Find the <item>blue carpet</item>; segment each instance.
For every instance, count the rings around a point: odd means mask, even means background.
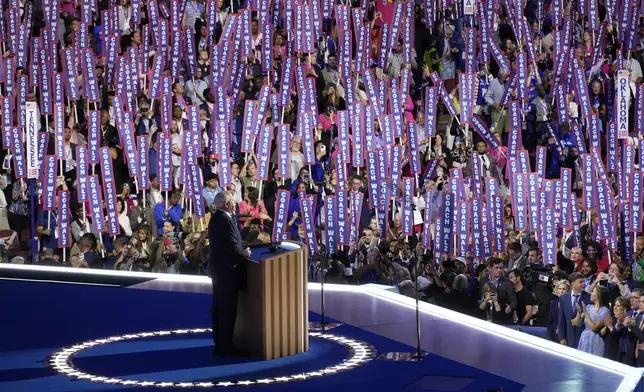
[[[4,281],[0,286],[0,295],[3,313],[12,316],[0,324],[0,391],[17,392],[29,391],[54,392],[159,390],[108,385],[74,380],[55,374],[45,366],[44,359],[58,349],[87,340],[129,333],[185,328],[196,328],[209,326],[210,296],[201,294],[124,289],[105,287]],[[311,339],[310,352],[270,362],[260,362],[250,359],[231,360],[213,359],[211,355],[212,344],[209,334],[188,334],[148,338],[104,345],[85,350],[74,359],[75,365],[83,371],[105,376],[154,381],[206,381],[226,379],[255,379],[300,373],[339,363],[348,356],[346,347],[321,339]],[[504,391],[520,391],[524,386],[483,371],[431,354],[419,362],[395,362],[375,360],[352,370],[304,381],[255,387],[237,387],[233,389],[279,391],[359,391],[363,390],[450,391],[482,391],[500,388]],[[355,338],[376,347],[378,353],[389,352],[413,351],[413,348],[349,325],[341,325],[328,333]],[[317,314],[310,314],[311,321],[320,320]]]

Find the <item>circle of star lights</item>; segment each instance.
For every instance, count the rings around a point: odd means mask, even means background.
[[[270,384],[304,380],[325,376],[358,367],[374,359],[376,352],[374,348],[368,344],[357,340],[341,336],[314,332],[309,333],[310,337],[329,340],[347,347],[350,356],[339,364],[321,369],[292,375],[254,380],[226,380],[210,382],[164,382],[142,381],[100,376],[87,373],[75,368],[72,359],[81,352],[90,348],[107,344],[137,339],[160,336],[205,333],[211,332],[211,328],[200,328],[198,329],[186,329],[128,334],[88,341],[66,348],[54,353],[48,360],[48,366],[58,373],[74,379],[115,385],[172,388],[201,388],[224,387]]]

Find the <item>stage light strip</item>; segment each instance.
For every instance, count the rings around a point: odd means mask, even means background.
[[[609,360],[565,346],[539,338],[534,337],[528,334],[465,315],[454,311],[424,302],[419,302],[419,309],[422,313],[433,316],[438,316],[468,327],[487,333],[491,333],[503,339],[545,352],[569,359],[579,363],[624,376],[632,373],[633,368],[614,361]],[[377,289],[364,288],[361,291],[373,297],[385,300],[392,303],[404,306],[411,309],[415,309],[415,299]]]
[[[208,382],[175,382],[167,381],[161,382],[143,381],[106,377],[83,372],[75,368],[72,360],[74,356],[89,348],[111,343],[156,336],[176,335],[213,332],[210,328],[200,328],[196,329],[182,329],[170,331],[162,331],[128,334],[89,341],[60,350],[52,355],[47,362],[50,368],[60,374],[74,379],[113,385],[135,386],[169,388],[203,388],[222,387],[245,386],[257,384],[263,384],[282,383],[294,381],[305,380],[352,369],[360,366],[376,358],[376,350],[367,343],[342,336],[315,332],[310,332],[309,337],[324,339],[340,344],[348,348],[350,356],[339,364],[321,369],[299,374],[254,380],[228,380]]]

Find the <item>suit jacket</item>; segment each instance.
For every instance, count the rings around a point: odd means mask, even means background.
[[[571,321],[576,315],[577,310],[572,308],[572,292],[569,292],[562,295],[559,299],[558,328],[558,336],[559,340],[566,339],[568,347],[577,348],[581,334],[584,329],[584,325],[577,327],[572,325]],[[586,292],[582,292],[578,301],[582,307],[590,303],[590,295]]]
[[[550,306],[548,318],[547,329],[547,333],[548,339],[552,341],[559,342],[558,335],[556,331],[558,326],[559,301],[559,298],[555,298],[550,302]]]
[[[499,324],[513,324],[513,317],[512,313],[509,314],[505,313],[506,305],[509,304],[512,311],[516,311],[518,302],[515,289],[512,283],[506,277],[500,277],[497,287],[497,293],[501,311],[499,312],[494,311],[492,315],[493,322]],[[489,281],[489,277],[485,277],[480,283],[481,289]]]
[[[222,210],[216,210],[212,215],[208,228],[210,247],[210,259],[208,265],[208,275],[212,277],[216,275],[220,279],[224,279],[234,277],[236,273],[244,267],[244,263],[249,260],[247,253],[242,246],[242,240],[240,232],[238,228],[229,214]]]

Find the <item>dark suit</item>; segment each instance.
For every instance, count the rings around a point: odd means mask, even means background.
[[[554,298],[550,303],[547,326],[547,333],[548,339],[552,341],[559,342],[558,335],[556,331],[558,326],[559,301],[559,298]]]
[[[558,336],[559,340],[566,339],[567,345],[570,347],[577,348],[580,336],[584,329],[584,325],[577,327],[572,325],[571,321],[577,314],[577,309],[572,307],[572,292],[568,292],[559,297],[558,330]],[[583,307],[590,302],[590,295],[586,292],[582,292],[577,302]]]
[[[508,325],[513,323],[513,315],[511,311],[509,314],[505,312],[506,305],[509,305],[512,311],[516,311],[518,302],[515,289],[511,281],[502,276],[499,279],[496,287],[497,289],[498,300],[500,305],[500,311],[496,312],[493,308],[492,315],[492,321],[497,324]],[[489,277],[485,277],[480,283],[482,289],[485,284],[490,281]],[[481,291],[481,298],[483,293]]]
[[[208,273],[212,280],[213,290],[212,320],[213,334],[213,340],[218,350],[229,351],[234,350],[233,337],[237,312],[238,291],[242,282],[245,278],[243,273],[248,256],[242,245],[242,239],[238,228],[229,214],[221,210],[216,210],[213,214],[209,224],[210,258],[208,266]]]

